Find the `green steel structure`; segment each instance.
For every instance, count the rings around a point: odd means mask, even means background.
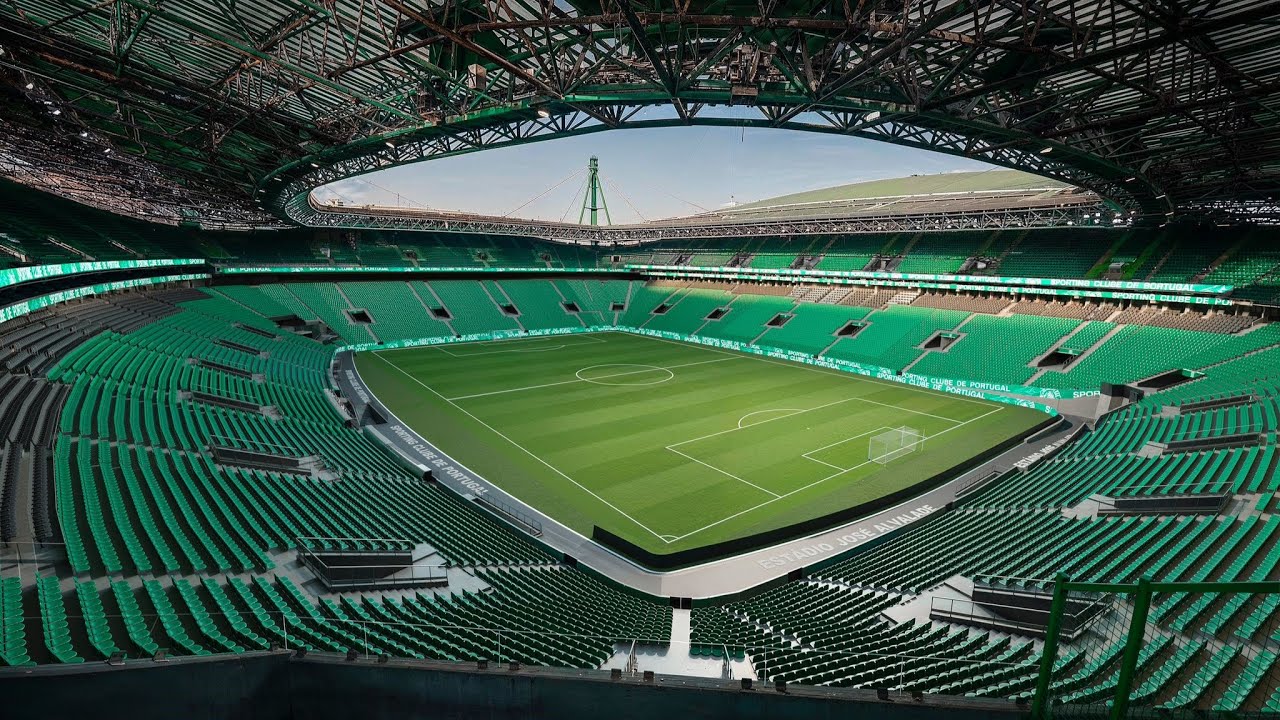
[[[491,148],[617,129],[689,125],[722,125],[783,128],[871,139],[965,156],[1032,172],[1093,191],[1122,208],[1154,219],[1177,211],[1246,209],[1267,214],[1278,184],[1274,24],[1280,5],[1262,0],[1164,4],[1064,0],[1010,5],[959,0],[761,2],[614,0],[536,3],[525,0],[212,2],[208,0],[109,0],[92,4],[57,0],[16,0],[0,5],[0,80],[6,87],[6,148],[25,162],[70,177],[116,177],[95,192],[135,197],[148,182],[214,218],[240,214],[242,224],[312,220],[309,192],[318,185],[392,166]]]
[[[597,156],[591,156],[588,166],[586,186],[583,197],[583,201],[578,222],[582,223],[584,216],[587,217],[591,226],[598,226],[598,214],[601,209],[605,212],[606,224],[612,224],[599,175],[598,160]]]
[[[1175,697],[1222,696],[1212,709],[1226,715],[1238,711],[1244,697],[1254,692],[1264,696],[1272,690],[1266,684],[1276,658],[1273,645],[1249,643],[1215,645],[1164,634],[1151,612],[1159,600],[1184,598],[1205,607],[1216,602],[1234,610],[1257,596],[1270,603],[1277,601],[1277,582],[1157,582],[1143,576],[1134,583],[1076,582],[1060,572],[1053,581],[1052,596],[1031,709],[1032,720],[1056,717],[1108,717],[1112,720],[1156,715],[1158,711],[1133,708],[1135,693],[1150,699],[1156,683],[1167,685],[1180,676],[1185,684]],[[1110,607],[1095,621],[1083,648],[1077,646],[1072,657],[1089,660],[1122,646],[1117,669],[1100,693],[1090,696],[1091,705],[1064,705],[1061,663],[1065,656],[1059,641],[1065,623],[1071,621],[1069,603],[1073,599]],[[1158,654],[1169,658],[1165,667],[1149,673],[1145,682],[1138,684],[1139,661],[1148,662]],[[1204,670],[1186,677],[1183,665],[1196,655],[1211,656]],[[1220,673],[1230,663],[1244,668],[1241,678],[1229,683]],[[1174,704],[1163,705],[1165,716]]]

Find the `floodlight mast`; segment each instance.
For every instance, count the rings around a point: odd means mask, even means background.
[[[578,221],[581,225],[589,209],[589,225],[598,226],[598,211],[603,209],[607,226],[612,224],[611,219],[599,177],[597,156],[591,156],[589,160],[588,169],[587,183],[583,198],[583,202]]]

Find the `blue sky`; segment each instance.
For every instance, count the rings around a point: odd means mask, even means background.
[[[691,214],[733,202],[744,203],[782,194],[861,181],[924,174],[991,169],[986,163],[868,140],[786,130],[718,127],[676,127],[612,131],[489,150],[404,166],[337,183],[316,192],[322,200],[337,196],[349,204],[370,203],[455,210],[556,220],[577,221],[588,157],[598,155],[609,209],[615,223]],[[551,191],[536,197],[577,172],[576,176]]]

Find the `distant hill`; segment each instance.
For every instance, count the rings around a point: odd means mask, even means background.
[[[815,203],[829,203],[866,198],[1009,190],[1022,190],[1044,188],[1069,188],[1066,184],[1017,170],[992,170],[976,172],[961,172],[913,176],[849,184],[774,197],[723,209],[720,213],[785,205]]]

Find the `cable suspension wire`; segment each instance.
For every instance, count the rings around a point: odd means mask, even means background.
[[[514,209],[501,216],[503,217],[509,217],[515,213],[553,191],[562,185],[585,171],[580,168],[554,185],[545,190]],[[578,196],[575,194],[575,198]]]
[[[565,212],[560,218],[560,222],[564,223],[569,215],[578,204],[576,199],[581,195],[585,195],[590,181],[590,176],[585,177],[581,186],[573,195],[570,203]],[[580,172],[585,172],[585,170]]]
[[[650,191],[656,191],[661,194],[671,198],[685,205],[688,205],[704,212],[711,212],[711,210],[698,204],[675,195],[662,188],[653,186],[643,186],[640,188]],[[638,184],[633,182],[633,185]]]
[[[617,193],[638,217],[643,222],[650,222],[638,209],[632,202],[628,196],[620,189],[620,187],[602,175],[600,175],[601,181],[608,185],[610,189]]]

